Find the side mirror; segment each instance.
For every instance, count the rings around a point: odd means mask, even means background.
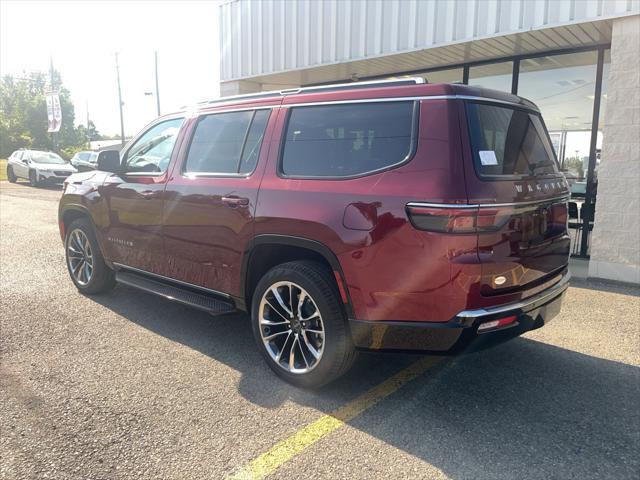
[[[26,164],[29,163],[30,160],[28,158],[24,158],[23,160],[22,158],[22,162]]]
[[[98,170],[105,171],[113,173],[121,173],[121,163],[120,156],[118,151],[103,151],[98,154],[96,165]]]

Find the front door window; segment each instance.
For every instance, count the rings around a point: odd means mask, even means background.
[[[178,133],[183,122],[182,118],[168,120],[154,126],[138,139],[129,149],[126,155],[125,162],[125,171],[128,173],[138,173],[161,174],[165,172],[169,164]]]

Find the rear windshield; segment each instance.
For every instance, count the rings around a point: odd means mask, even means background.
[[[538,114],[508,107],[469,102],[466,106],[475,165],[478,173],[483,176],[533,176],[553,174],[558,172],[554,154],[544,126]]]

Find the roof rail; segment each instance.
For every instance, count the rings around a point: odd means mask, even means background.
[[[214,100],[199,102],[198,106],[220,103],[231,103],[235,101],[279,97],[302,93],[328,92],[332,91],[351,90],[366,88],[391,87],[397,86],[423,84],[427,83],[425,79],[421,77],[409,77],[402,78],[382,80],[333,84],[295,88],[276,91],[261,92],[224,97]]]

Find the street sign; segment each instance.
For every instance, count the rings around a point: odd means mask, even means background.
[[[62,114],[59,96],[57,93],[47,93],[46,98],[47,111],[48,125],[48,132],[59,132],[61,126],[62,118]]]

